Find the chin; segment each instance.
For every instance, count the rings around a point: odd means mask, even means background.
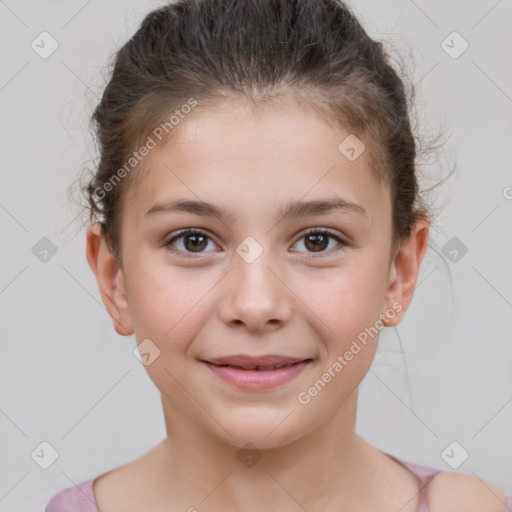
[[[302,436],[296,429],[296,423],[298,419],[294,413],[290,414],[290,410],[276,409],[267,410],[256,407],[251,409],[243,408],[236,414],[233,410],[229,416],[224,416],[223,426],[231,433],[231,437],[222,429],[216,428],[217,434],[223,441],[237,448],[245,448],[248,443],[250,443],[261,450],[278,448],[289,444]]]

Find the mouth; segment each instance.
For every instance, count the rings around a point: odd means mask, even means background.
[[[276,355],[256,356],[257,357],[241,355],[199,361],[207,365],[209,369],[213,371],[215,375],[224,381],[239,388],[247,390],[263,390],[273,388],[291,380],[296,376],[308,365],[314,360],[311,358],[296,358]]]

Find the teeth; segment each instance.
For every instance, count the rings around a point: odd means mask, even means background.
[[[292,363],[294,364],[286,364],[279,366],[257,366],[245,367],[237,366],[226,364],[218,365],[221,366],[226,367],[226,366],[239,369],[247,370],[268,371],[279,369],[292,366],[297,363]]]
[[[269,371],[277,369],[279,369],[292,366],[292,364],[284,364],[286,365],[276,366],[266,366],[268,367],[261,366],[257,366],[248,368],[244,368],[244,369],[249,370],[253,370],[255,369],[259,371]]]

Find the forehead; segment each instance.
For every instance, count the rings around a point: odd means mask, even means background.
[[[376,179],[371,171],[368,147],[354,160],[348,158],[338,147],[351,135],[350,131],[331,125],[312,110],[291,102],[281,102],[255,109],[243,102],[232,102],[209,109],[184,119],[179,127],[179,136],[165,146],[155,149],[143,162],[144,172],[130,191],[130,207],[125,214],[133,221],[140,219],[155,203],[175,199],[201,200],[228,207],[239,215],[268,215],[289,202],[337,196],[362,206],[368,213],[370,221],[390,214],[390,200],[388,187]]]

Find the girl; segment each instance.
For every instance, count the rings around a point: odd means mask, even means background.
[[[512,508],[512,497],[488,482],[466,475],[441,471],[399,459],[370,445],[355,432],[358,388],[373,361],[381,328],[399,324],[411,301],[428,240],[430,212],[419,196],[415,170],[416,146],[411,130],[404,84],[392,68],[381,44],[370,39],[348,8],[339,0],[178,0],[150,13],[134,36],[117,52],[113,74],[93,115],[102,154],[97,172],[86,188],[93,222],[87,233],[87,257],[118,334],[136,336],[139,357],[161,395],[167,437],[141,458],[56,494],[47,505],[46,512],[93,511],[327,511],[431,511],[500,512]]]

